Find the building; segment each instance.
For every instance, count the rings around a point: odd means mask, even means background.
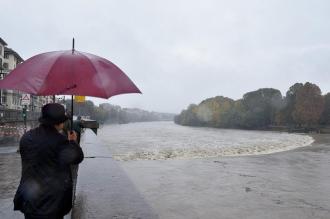
[[[23,60],[15,51],[10,48],[4,47],[4,58],[2,61],[2,76],[4,77],[20,63],[24,61]],[[1,104],[5,106],[6,108],[11,109],[15,109],[17,110],[22,108],[21,103],[21,96],[22,96],[21,92],[17,91],[7,90],[3,90],[2,93],[2,97]]]
[[[7,47],[7,43],[1,38],[0,39],[0,79],[3,79],[3,67],[4,53],[4,49],[6,45]],[[0,90],[0,106],[2,105],[3,101],[3,92],[4,91]]]
[[[0,36],[0,79],[2,80],[7,71],[6,72],[3,66],[4,66],[4,60],[5,58],[4,51],[7,45],[7,44]],[[6,107],[7,98],[6,91],[4,90],[0,90],[0,106],[2,109],[5,105]],[[9,67],[7,65],[7,64],[5,66]]]
[[[24,61],[22,57],[13,49],[7,47],[7,43],[0,37],[0,79],[2,79],[19,64]],[[0,107],[8,109],[21,110],[23,107],[21,101],[23,93],[19,91],[7,90],[0,90]],[[30,105],[28,105],[28,111],[40,111],[43,105],[49,102],[49,97],[38,96],[34,96],[30,95]]]

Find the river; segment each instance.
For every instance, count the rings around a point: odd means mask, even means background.
[[[177,125],[172,122],[146,122],[144,123],[135,123],[120,125],[109,125],[102,127],[99,133],[100,138],[107,144],[112,153],[114,158],[121,161],[134,160],[154,160],[177,159],[184,159],[205,158],[227,156],[266,154],[289,150],[309,145],[315,140],[311,137],[303,134],[291,134],[283,132],[261,131],[251,131],[228,129],[222,129],[199,127],[188,127]]]
[[[94,136],[90,131],[83,136],[84,148],[91,150],[92,154],[87,153],[78,175],[78,184],[84,185],[80,191],[92,195],[98,209],[91,209],[83,203],[80,214],[89,216],[77,218],[142,218],[150,210],[160,219],[235,219],[239,218],[250,219],[329,219],[330,209],[330,135],[309,135],[262,131],[229,130],[209,128],[186,127],[177,125],[171,122],[151,122],[103,126],[99,131],[99,136]],[[17,145],[13,147],[1,145],[0,156],[0,218],[22,218],[21,214],[12,210],[12,199],[19,181],[20,173],[20,158],[16,151]],[[87,134],[93,136],[104,143],[102,147]],[[118,161],[110,160],[107,148],[111,151],[110,155]],[[99,201],[102,196],[107,202]],[[105,185],[107,189],[99,192]],[[134,191],[135,196],[128,196]],[[138,214],[132,214],[136,209]],[[142,208],[139,212],[136,208]],[[99,175],[93,173],[103,173]],[[131,206],[135,207],[132,211]]]
[[[113,156],[146,202],[154,211],[160,219],[207,219],[211,218],[228,219],[242,218],[247,219],[329,219],[330,209],[330,144],[330,135],[314,135],[292,134],[276,132],[231,130],[208,128],[185,127],[177,125],[171,122],[151,122],[120,125],[112,125],[101,127],[99,136],[111,151]]]

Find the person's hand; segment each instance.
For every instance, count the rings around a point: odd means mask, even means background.
[[[68,131],[68,140],[78,141],[77,140],[77,135],[75,131]]]

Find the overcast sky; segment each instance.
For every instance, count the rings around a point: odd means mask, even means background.
[[[1,29],[0,36],[25,59],[42,52],[58,50],[71,49],[72,36],[76,38],[76,50],[93,53],[109,59],[124,71],[139,87],[143,94],[130,94],[113,97],[108,100],[92,98],[95,103],[107,102],[125,107],[137,107],[154,111],[178,113],[192,103],[199,103],[205,98],[221,95],[236,99],[241,98],[244,93],[264,87],[278,88],[284,95],[288,88],[296,82],[311,82],[319,85],[323,93],[330,92],[330,1],[326,0],[200,0],[82,0],[51,0],[8,1],[2,0],[0,18]]]

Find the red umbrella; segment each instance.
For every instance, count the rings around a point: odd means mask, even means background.
[[[126,74],[110,61],[104,58],[91,54],[74,50],[74,40],[73,43],[73,50],[58,51],[43,53],[32,57],[19,65],[2,80],[0,80],[0,89],[6,89],[19,90],[31,94],[44,96],[51,95],[70,95],[91,96],[95,97],[108,98],[115,95],[127,93],[142,93],[137,87],[126,75]]]
[[[68,51],[59,51],[43,53],[32,57],[18,66],[0,82],[0,88],[18,90],[31,94],[44,96],[51,95],[75,95],[99,97],[104,98],[108,98],[115,95],[126,93],[142,93],[135,85],[118,67],[111,62],[98,56],[83,52],[67,50]]]

